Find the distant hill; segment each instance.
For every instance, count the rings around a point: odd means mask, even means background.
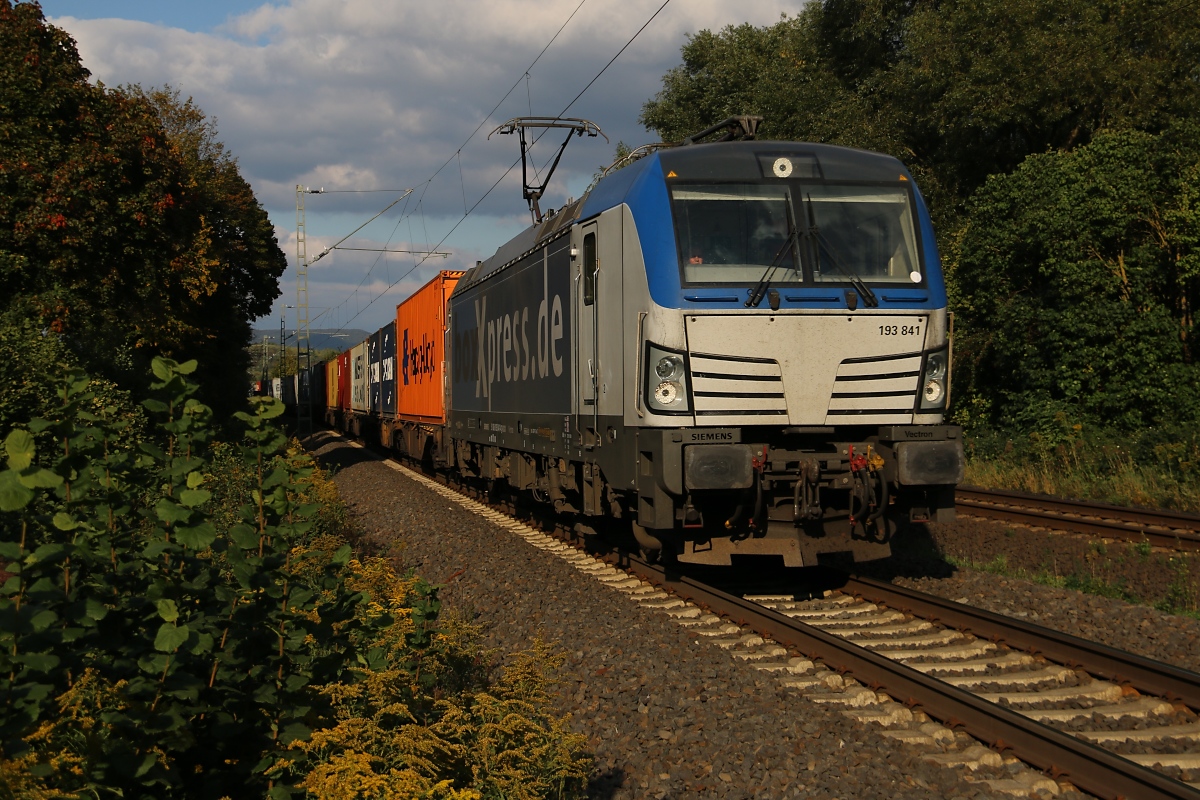
[[[313,351],[325,349],[345,350],[363,341],[369,335],[367,331],[356,329],[337,330],[331,329],[311,329],[310,334],[310,346]],[[253,329],[251,343],[258,344],[262,342],[264,336],[271,337],[268,343],[278,348],[280,331],[276,329]],[[296,345],[296,339],[294,335],[294,329],[287,329],[286,333],[288,337],[286,341],[287,346],[294,349]]]

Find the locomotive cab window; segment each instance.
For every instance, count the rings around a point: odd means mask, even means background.
[[[913,275],[919,275],[916,241],[908,192],[902,187],[817,185],[801,187],[806,214],[815,231],[817,257],[812,265],[814,282],[840,282],[846,280],[846,271],[850,269],[865,281],[889,283],[911,283]]]
[[[775,181],[768,183],[676,184],[671,191],[682,277],[685,285],[754,285],[769,269],[772,285],[844,282],[856,277],[871,283],[910,283],[922,281],[911,194],[904,185],[863,185],[805,181]]]
[[[596,233],[589,233],[584,237],[583,248],[583,267],[584,301],[585,305],[592,305],[595,301],[597,267],[596,244]]]
[[[781,267],[778,282],[801,281],[802,277],[796,266],[788,199],[786,186],[758,186],[750,184],[700,184],[677,187],[673,192],[684,281],[689,284],[756,282],[767,264],[777,263]]]

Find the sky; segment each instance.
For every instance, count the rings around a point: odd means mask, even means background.
[[[395,305],[441,269],[467,269],[531,223],[522,196],[517,137],[487,134],[513,116],[576,116],[595,122],[608,138],[573,138],[547,190],[542,209],[556,207],[583,193],[597,171],[612,161],[617,141],[633,146],[657,140],[636,122],[643,103],[660,91],[662,75],[681,62],[680,50],[690,33],[744,23],[767,25],[798,12],[804,0],[667,0],[620,0],[186,0],[41,0],[46,17],[73,37],[92,79],[110,86],[136,83],[148,88],[168,84],[205,110],[267,211],[289,262],[274,309],[257,327],[296,326],[296,287],[297,185],[327,192],[304,195],[308,260],[350,233],[343,245],[309,266],[310,327],[376,330],[394,316]],[[562,134],[552,133],[533,147],[533,162],[541,167],[553,158]],[[645,29],[576,102],[567,106],[651,18]],[[400,201],[360,230],[354,231],[396,200]],[[376,253],[374,249],[415,251],[419,253]]]

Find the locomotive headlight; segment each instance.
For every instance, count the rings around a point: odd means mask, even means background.
[[[939,380],[933,379],[927,381],[924,388],[923,403],[926,406],[939,406],[945,394],[944,384]]]
[[[682,353],[672,351],[647,342],[646,349],[646,370],[643,394],[648,410],[655,413],[668,414],[690,414],[690,400],[688,388],[688,370],[686,356]]]
[[[669,381],[681,377],[683,373],[683,362],[681,357],[677,355],[668,355],[660,358],[655,367],[655,374],[664,381]]]
[[[922,391],[920,403],[920,410],[936,410],[945,407],[948,387],[948,350],[939,350],[927,355],[922,376]]]
[[[680,400],[681,388],[678,383],[671,381],[662,381],[656,388],[654,392],[654,399],[659,405],[668,407],[676,404]]]

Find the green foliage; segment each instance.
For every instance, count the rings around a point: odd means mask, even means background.
[[[56,396],[63,371],[78,367],[79,359],[66,345],[61,335],[44,328],[20,307],[0,311],[0,431],[9,430],[18,425],[25,425],[29,420],[53,414],[59,405]],[[141,439],[147,426],[146,412],[132,398],[129,392],[102,378],[92,377],[89,384],[90,399],[85,410],[100,414],[105,408],[110,416],[128,422],[127,441]]]
[[[1190,577],[1190,561],[1187,553],[1183,553],[1168,559],[1168,567],[1172,575],[1172,580],[1168,586],[1165,596],[1155,603],[1155,609],[1169,613],[1195,614],[1198,610],[1196,592]]]
[[[692,36],[682,50],[683,64],[664,75],[662,92],[644,105],[640,121],[667,142],[677,141],[731,115],[750,113],[764,116],[759,138],[818,141],[896,152],[903,148],[888,126],[888,116],[874,114],[869,105],[833,73],[822,51],[821,5],[813,3],[798,16],[761,29],[747,24],[728,27],[719,33],[703,30]]]
[[[142,437],[119,407],[100,405],[88,377],[76,369],[59,379],[56,408],[5,435],[0,450],[0,699],[0,799],[115,796],[143,798],[291,797],[301,791],[322,799],[419,796],[449,800],[582,797],[591,763],[582,738],[551,712],[549,672],[562,660],[540,645],[516,658],[495,682],[475,626],[442,616],[436,589],[413,576],[398,576],[384,559],[355,560],[344,538],[348,518],[329,477],[273,424],[284,409],[275,399],[256,400],[252,413],[238,412],[245,439],[239,446],[212,442],[212,411],[195,399],[197,363],[154,359],[152,397],[144,401],[159,440]]]
[[[1052,152],[1029,157],[1013,174],[992,177],[970,202],[966,224],[954,247],[953,298],[962,330],[956,344],[956,387],[960,421],[1046,431],[1079,423],[1100,423],[1119,430],[1134,430],[1167,420],[1200,421],[1200,367],[1196,362],[1195,308],[1200,299],[1200,131],[1188,124],[1156,136],[1134,132],[1099,134],[1093,142],[1070,153]]]
[[[176,317],[197,331],[218,336],[193,336],[183,351],[200,362],[196,379],[201,386],[241,387],[242,376],[249,364],[246,348],[251,334],[250,321],[269,312],[273,300],[279,295],[278,278],[286,267],[286,259],[279,248],[271,221],[238,169],[236,161],[219,140],[215,121],[206,117],[190,98],[183,99],[170,87],[148,90],[134,86],[121,88],[126,94],[145,103],[153,112],[185,173],[185,197],[191,217],[201,223],[191,248],[195,260],[193,273],[185,279],[193,302],[175,305]],[[225,396],[211,392],[206,398],[219,416],[229,412],[240,402],[236,390]]]
[[[30,419],[48,414],[54,406],[55,387],[60,373],[64,366],[74,364],[75,360],[57,335],[44,329],[19,308],[0,312],[0,430],[7,430]]]
[[[127,797],[218,797],[271,788],[265,772],[294,739],[306,737],[320,710],[308,685],[339,680],[354,657],[355,609],[363,597],[344,582],[348,550],[340,558],[306,548],[319,508],[304,497],[313,468],[304,458],[280,458],[286,439],[269,421],[283,410],[275,401],[260,401],[253,414],[241,414],[247,441],[238,451],[249,490],[235,516],[214,523],[209,460],[210,410],[194,399],[195,385],[186,380],[197,365],[155,359],[154,397],[145,402],[166,444],[144,441],[133,449],[121,446],[130,423],[86,410],[93,398],[87,377],[75,371],[60,388],[58,413],[7,434],[5,470],[0,473],[0,560],[6,573],[0,596],[0,693],[7,706],[0,725],[2,754],[68,793],[120,792]]]
[[[141,394],[151,352],[203,359],[204,398],[224,412],[240,401],[250,319],[265,312],[278,293],[277,279],[287,264],[267,218],[231,159],[216,141],[213,126],[190,101],[183,102],[171,91],[114,90],[92,85],[69,35],[45,23],[39,4],[0,0],[0,311],[12,310],[36,320],[38,328],[58,335],[87,371]]]

